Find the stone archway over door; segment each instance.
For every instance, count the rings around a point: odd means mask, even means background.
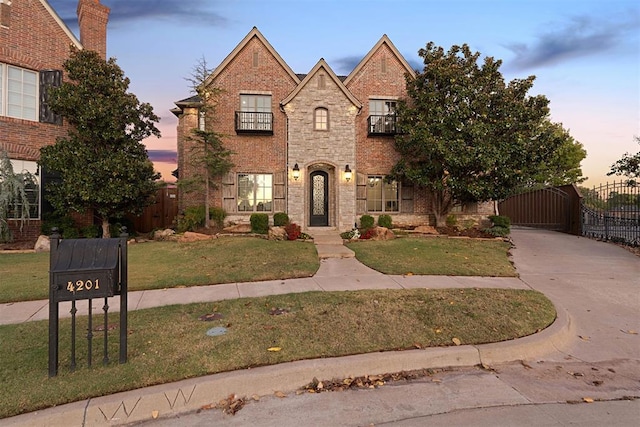
[[[327,172],[323,171],[315,171],[310,174],[310,199],[309,226],[329,226],[329,176]]]

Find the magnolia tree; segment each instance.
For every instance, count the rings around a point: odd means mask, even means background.
[[[399,134],[394,144],[401,157],[389,178],[409,181],[426,190],[438,226],[444,225],[446,217],[455,203],[485,201],[505,198],[517,188],[536,182],[567,181],[581,178],[580,163],[586,153],[560,125],[549,122],[549,100],[543,95],[529,96],[535,77],[516,79],[506,84],[500,71],[501,61],[487,57],[479,64],[480,54],[471,52],[467,45],[453,46],[449,51],[430,43],[418,52],[424,61],[424,70],[414,78],[407,77],[407,99],[399,101],[397,110]]]
[[[55,144],[41,149],[40,164],[50,173],[57,175],[59,179],[46,186],[50,201],[56,210],[64,213],[70,209],[81,212],[90,209],[100,218],[104,237],[110,237],[109,217],[121,217],[128,213],[138,214],[152,202],[157,189],[156,180],[161,176],[154,172],[154,168],[141,141],[149,136],[161,136],[155,125],[159,120],[149,103],[140,103],[134,94],[128,92],[129,82],[113,57],[106,62],[96,52],[87,50],[73,50],[70,57],[64,64],[66,79],[60,87],[52,89],[50,105],[53,111],[64,116],[71,126],[67,137],[59,138]]]

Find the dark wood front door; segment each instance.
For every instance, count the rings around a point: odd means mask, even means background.
[[[311,173],[310,210],[310,226],[329,226],[329,214],[328,175],[326,172],[320,171],[315,171]]]

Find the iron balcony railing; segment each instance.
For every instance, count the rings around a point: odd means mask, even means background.
[[[397,132],[397,118],[395,114],[388,114],[386,115],[370,115],[368,118],[368,135],[395,135]]]
[[[253,112],[235,111],[235,129],[237,133],[250,133],[273,134],[273,113],[269,112]]]

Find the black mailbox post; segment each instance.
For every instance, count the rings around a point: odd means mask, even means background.
[[[119,362],[125,364],[127,357],[127,236],[125,229],[119,238],[99,239],[62,239],[55,229],[51,238],[50,269],[49,328],[49,377],[57,375],[58,364],[59,302],[71,301],[71,370],[75,369],[76,361],[75,353],[77,300],[88,300],[88,326],[87,330],[88,350],[88,366],[91,366],[93,329],[92,328],[92,299],[104,297],[104,364],[108,364],[108,298],[116,295],[120,295],[120,347]]]

